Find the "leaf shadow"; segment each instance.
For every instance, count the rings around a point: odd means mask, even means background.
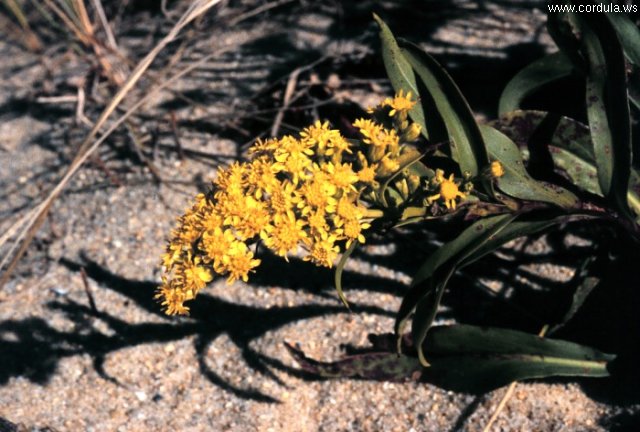
[[[263,308],[234,303],[209,295],[201,295],[193,305],[189,317],[176,319],[164,316],[153,297],[157,282],[130,280],[113,273],[84,256],[82,263],[64,260],[60,263],[74,272],[84,268],[88,277],[96,281],[101,286],[119,293],[149,313],[162,318],[162,322],[130,323],[106,311],[99,311],[70,299],[50,301],[47,308],[61,313],[75,325],[73,331],[60,331],[39,317],[20,320],[8,320],[0,323],[0,336],[3,342],[0,348],[0,384],[6,383],[10,377],[22,375],[39,384],[45,384],[55,372],[60,360],[67,357],[85,354],[91,356],[95,370],[102,378],[118,383],[117,377],[110,376],[104,367],[105,359],[110,353],[126,348],[154,342],[171,342],[193,335],[199,370],[213,384],[242,398],[271,403],[279,402],[274,398],[252,387],[240,387],[227,381],[206,362],[208,347],[220,336],[225,335],[237,346],[244,362],[253,370],[267,379],[281,382],[271,368],[279,369],[295,375],[304,375],[251,347],[251,343],[266,333],[291,323],[316,317],[345,313],[343,305],[332,306],[313,304],[289,307]],[[391,315],[387,310],[373,306],[352,305],[352,311],[384,315]],[[99,320],[110,330],[105,333],[92,326],[92,320]]]

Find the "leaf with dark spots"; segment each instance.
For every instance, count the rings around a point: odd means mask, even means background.
[[[598,180],[595,158],[590,136],[590,130],[586,125],[567,117],[560,117],[556,128],[548,140],[548,146],[555,168],[565,173],[576,186],[592,194],[603,196]],[[542,111],[524,110],[509,113],[492,122],[491,125],[509,137],[522,149],[527,149],[531,136],[535,135],[538,128],[550,114]],[[627,198],[629,205],[637,215],[640,215],[640,175],[635,169],[631,169]]]
[[[320,362],[307,357],[302,351],[285,342],[285,346],[304,371],[326,378],[359,378],[386,381],[403,381],[411,378],[423,369],[416,357],[399,356],[393,352],[373,352],[349,356],[334,362]]]
[[[613,27],[603,14],[574,15],[582,34],[582,48],[588,65],[586,79],[587,112],[600,189],[607,200],[620,212],[631,220],[635,219],[629,208],[627,197],[631,167],[631,131],[628,92],[626,82],[625,62],[622,48]]]
[[[472,393],[486,392],[517,380],[555,376],[578,376],[601,377],[608,376],[607,365],[616,357],[591,348],[570,342],[543,338],[520,331],[463,325],[433,327],[424,343],[424,349],[429,355],[431,366],[425,368],[420,364],[408,337],[403,338],[403,355],[399,356],[394,352],[389,335],[372,338],[377,344],[378,352],[368,348],[357,354],[346,356],[336,362],[320,362],[309,358],[300,350],[286,343],[287,349],[305,371],[325,378],[354,378],[393,381],[413,380],[418,379],[436,384],[448,389]]]
[[[577,207],[578,199],[573,193],[559,187],[533,179],[528,173],[524,166],[521,154],[516,144],[505,135],[490,126],[482,126],[481,129],[491,158],[500,162],[504,168],[504,175],[497,179],[497,185],[500,190],[511,197],[532,201],[539,201],[549,203],[567,209]]]

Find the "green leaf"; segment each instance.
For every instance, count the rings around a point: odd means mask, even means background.
[[[404,346],[407,354],[399,357],[392,350],[391,336],[377,336],[374,348],[363,353],[349,356],[335,362],[325,363],[316,361],[305,356],[303,352],[287,344],[288,350],[305,371],[325,377],[353,377],[368,379],[397,381],[411,379],[417,379],[433,383],[447,389],[470,393],[483,393],[518,380],[556,376],[574,376],[603,377],[608,376],[607,365],[616,357],[597,350],[570,342],[543,338],[519,331],[463,325],[433,327],[423,345],[431,360],[430,368],[423,368],[413,352],[413,346]]]
[[[631,63],[640,66],[640,30],[626,14],[622,13],[607,13],[606,16],[614,28],[622,45],[625,54]]]
[[[532,212],[524,214],[497,233],[492,236],[471,254],[466,257],[460,264],[459,268],[462,268],[474,262],[488,254],[496,250],[508,242],[517,238],[534,234],[539,233],[554,226],[578,220],[590,218],[595,218],[595,216],[576,214],[569,215],[558,209],[547,209],[542,211]]]
[[[600,279],[594,276],[590,276],[588,272],[596,258],[592,256],[584,260],[576,272],[570,284],[575,286],[574,292],[568,307],[563,317],[550,328],[547,333],[549,335],[561,329],[566,323],[570,321],[577,312],[582,306],[595,287],[600,283]]]
[[[633,220],[627,201],[627,195],[631,165],[631,137],[629,103],[627,93],[624,56],[614,29],[606,18],[599,14],[587,14],[578,16],[582,33],[583,51],[586,56],[588,67],[586,79],[586,96],[587,110],[600,188],[607,199],[622,213]]]
[[[572,193],[558,186],[533,179],[526,170],[518,146],[504,134],[489,126],[482,125],[481,130],[491,158],[498,161],[503,165],[505,174],[496,180],[498,188],[508,196],[525,200],[546,202],[567,209],[576,207],[579,199]]]
[[[501,94],[499,104],[499,113],[502,114],[519,109],[523,100],[544,85],[570,75],[573,69],[573,65],[569,58],[562,52],[558,52],[544,57],[533,62],[517,73],[509,82]]]
[[[474,176],[479,174],[482,168],[488,164],[488,159],[482,136],[469,106],[458,88],[446,71],[430,56],[415,45],[405,41],[401,41],[401,52],[414,70],[434,101],[447,129],[450,142],[451,157],[460,165],[461,172],[468,171]],[[425,96],[421,92],[420,97]]]
[[[411,66],[405,58],[400,49],[393,34],[387,25],[378,15],[374,14],[374,18],[380,27],[380,37],[382,45],[382,53],[385,69],[395,91],[404,90],[405,92],[411,91],[416,97],[420,95],[413,70]],[[421,126],[421,131],[425,138],[429,139],[429,134],[425,118],[425,114],[422,104],[417,103],[409,113],[412,119]]]
[[[357,245],[357,241],[353,241],[349,247],[345,251],[342,255],[336,267],[334,275],[334,281],[336,289],[340,299],[347,308],[350,309],[350,307],[342,288],[342,275],[344,267],[348,259],[351,255],[355,249]]]
[[[626,14],[620,13],[607,13],[607,17],[615,29],[624,51],[625,55],[632,65],[631,71],[628,75],[629,98],[631,103],[635,105],[637,109],[640,109],[640,30]]]
[[[435,315],[447,282],[459,263],[474,252],[493,236],[514,220],[517,215],[509,214],[504,214],[490,217],[477,221],[467,228],[455,239],[440,247],[437,251],[430,255],[417,272],[407,293],[404,297],[396,317],[395,331],[397,335],[401,335],[411,312],[422,302],[419,316],[414,317],[412,329],[416,344],[420,344],[426,335]]]

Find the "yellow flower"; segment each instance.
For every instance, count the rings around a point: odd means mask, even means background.
[[[196,290],[200,290],[209,282],[213,279],[210,270],[200,265],[202,261],[200,257],[194,257],[192,261],[189,255],[188,258],[183,264],[184,268],[183,272],[184,272],[185,285],[191,287],[193,286]]]
[[[268,157],[263,157],[255,160],[248,164],[248,170],[246,180],[247,185],[250,193],[254,195],[258,199],[262,198],[264,193],[268,193],[275,189],[279,183],[273,168],[273,164],[269,161]]]
[[[362,230],[370,227],[370,223],[361,223],[357,220],[353,219],[347,221],[344,226],[343,232],[345,237],[347,238],[346,247],[348,248],[352,242],[356,240],[360,243],[365,243],[365,238],[363,234],[362,235]]]
[[[214,183],[217,187],[217,191],[229,194],[243,194],[244,192],[245,176],[247,167],[246,164],[241,164],[235,161],[232,165],[225,169],[220,169]]]
[[[294,194],[294,185],[287,181],[284,182],[280,183],[271,192],[269,199],[269,204],[272,210],[276,214],[285,214],[293,208]]]
[[[411,123],[402,133],[401,140],[404,142],[412,142],[416,140],[420,135],[421,131],[421,127],[419,124],[415,123]]]
[[[305,223],[301,220],[296,220],[295,216],[293,212],[288,212],[284,215],[276,215],[272,225],[268,225],[261,236],[266,246],[280,256],[287,258],[287,254],[296,250],[299,243],[306,239],[307,235],[304,229]]]
[[[309,212],[306,216],[306,222],[311,231],[313,236],[319,236],[328,235],[329,227],[326,217],[326,213],[324,209],[319,209]]]
[[[377,177],[387,177],[395,173],[400,169],[400,165],[397,159],[391,157],[387,154],[380,162],[380,166],[377,172]]]
[[[316,169],[312,178],[300,186],[299,193],[300,201],[297,206],[302,210],[302,215],[310,211],[320,209],[332,212],[335,207],[336,201],[334,197],[337,190],[336,186],[327,175],[325,172]]]
[[[269,223],[271,216],[267,209],[266,204],[256,200],[250,196],[245,197],[244,213],[234,218],[231,224],[234,228],[239,238],[243,240],[248,240],[259,234],[262,229]]]
[[[492,177],[494,178],[498,178],[502,177],[505,173],[503,165],[498,161],[493,161],[490,165],[490,172]]]
[[[161,304],[165,309],[165,313],[169,315],[174,315],[178,314],[183,315],[188,314],[189,308],[184,306],[183,304],[186,299],[183,290],[175,286],[175,280],[170,281],[163,277],[163,281],[161,286],[157,290],[154,298],[161,300]]]
[[[229,273],[227,280],[227,284],[230,284],[237,280],[241,279],[245,282],[247,282],[249,272],[253,272],[253,268],[257,267],[262,262],[258,259],[253,259],[253,253],[248,248],[246,244],[242,242],[234,242],[227,254],[223,256],[223,261],[224,271]]]
[[[313,125],[306,128],[300,133],[302,139],[308,146],[315,147],[313,152],[321,156],[330,156],[345,151],[350,152],[349,147],[349,143],[342,136],[338,130],[330,130],[328,121],[322,123],[318,120]]]
[[[336,237],[335,235],[325,235],[321,237],[314,237],[311,243],[309,254],[303,259],[306,261],[310,261],[317,265],[331,268],[340,250],[339,246],[335,245]]]
[[[371,144],[368,155],[371,162],[378,162],[386,153],[391,153],[395,154],[399,148],[399,137],[394,129],[387,129],[369,119],[359,119],[352,124],[359,129],[364,138],[363,141],[366,144]]]
[[[405,94],[401,88],[396,94],[393,99],[387,98],[382,104],[391,107],[391,111],[389,112],[389,116],[394,116],[397,112],[408,111],[413,108],[416,102],[411,100],[412,93],[410,91]]]
[[[459,190],[459,183],[454,182],[454,177],[452,173],[447,180],[442,174],[436,171],[436,177],[439,177],[439,173],[442,178],[439,185],[439,193],[427,198],[429,204],[439,199],[442,199],[447,209],[456,209],[456,198],[466,198],[465,194]]]
[[[203,234],[201,247],[206,254],[208,259],[213,263],[214,270],[219,273],[223,273],[223,259],[233,243],[237,241],[237,240],[230,228],[219,227],[208,231]]]
[[[273,171],[276,173],[283,172],[290,175],[294,184],[298,183],[300,178],[306,179],[306,169],[312,165],[312,161],[309,156],[313,154],[313,150],[304,143],[292,137],[286,136],[280,142],[281,146],[275,153],[274,157],[275,161],[273,165]]]
[[[351,164],[341,163],[334,164],[330,162],[323,165],[324,171],[328,173],[328,180],[332,183],[339,189],[344,191],[349,190],[357,191],[354,185],[358,180],[358,177],[353,170]]]
[[[273,153],[279,146],[279,140],[274,138],[270,138],[266,140],[259,139],[249,148],[248,153],[253,157],[259,157],[264,155]]]

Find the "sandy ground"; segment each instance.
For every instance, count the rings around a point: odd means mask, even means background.
[[[365,104],[368,96],[379,97],[387,90],[379,62],[367,66],[378,50],[368,9],[346,10],[355,21],[346,21],[335,5],[319,9],[297,2],[293,9],[273,10],[267,19],[248,20],[200,42],[188,53],[192,60],[222,45],[235,47],[174,87],[207,105],[207,109],[177,104],[170,94],[164,94],[160,104],[150,105],[137,124],[145,135],[160,130],[154,163],[164,180],[160,185],[135,156],[126,133],[117,134],[76,176],[59,200],[10,282],[0,292],[0,417],[29,428],[49,427],[62,431],[250,430],[263,431],[482,431],[505,389],[481,396],[456,393],[425,383],[390,383],[356,380],[319,380],[299,372],[298,367],[283,347],[283,342],[297,343],[311,357],[326,360],[339,358],[345,345],[366,346],[368,333],[391,332],[394,314],[417,262],[397,240],[374,240],[348,265],[345,280],[354,314],[344,310],[333,290],[332,273],[295,260],[290,264],[268,257],[250,284],[215,282],[194,304],[190,318],[166,318],[151,298],[160,276],[158,263],[167,233],[192,196],[205,187],[217,165],[235,157],[256,133],[241,134],[245,123],[233,124],[234,110],[250,112],[258,102],[245,96],[262,92],[297,67],[311,63],[325,52],[339,59],[310,79],[328,80],[335,69],[330,91],[355,105]],[[39,96],[75,95],[75,81],[87,73],[88,66],[59,46],[44,57],[27,54],[15,41],[0,39],[0,75],[0,232],[47,193],[68,164],[88,126],[75,124],[75,103],[48,104],[36,101]],[[507,75],[518,66],[518,52],[546,50],[541,3],[509,2],[459,2],[438,11],[422,11],[405,23],[409,38],[418,34],[423,44],[442,56],[456,77],[489,67],[489,71],[476,76],[484,90],[471,91],[471,102],[486,116],[493,110],[482,95],[493,87],[492,70]],[[637,404],[615,405],[585,391],[585,381],[564,380],[520,384],[496,423],[495,431],[587,431],[632,430]],[[136,58],[167,25],[151,25],[152,12],[142,10],[119,28],[140,22],[139,35],[122,30],[121,44]],[[215,157],[179,159],[167,120],[170,109],[179,115],[182,146]],[[252,7],[251,1],[216,11],[196,31],[206,35],[208,24]],[[264,48],[274,41],[266,36],[283,38],[291,51]],[[401,10],[383,8],[401,33]],[[355,66],[378,71],[368,75],[348,72]],[[268,120],[260,129],[270,129],[274,111],[263,114]],[[336,25],[345,35],[342,41],[333,36]],[[430,17],[429,26],[420,27],[419,20]],[[97,118],[88,102],[87,117]]]

